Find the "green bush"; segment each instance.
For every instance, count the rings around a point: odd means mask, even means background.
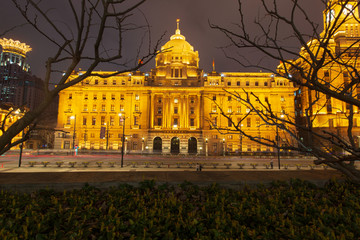
[[[256,188],[244,187],[240,190],[221,188],[217,185],[201,187],[185,182],[176,187],[165,184],[159,186],[152,180],[141,182],[139,187],[124,185],[106,190],[101,190],[88,185],[80,190],[57,192],[50,190],[43,190],[29,194],[17,193],[1,190],[0,195],[0,239],[360,239],[360,189],[349,183],[331,180],[322,188],[300,180],[292,180],[288,183],[279,181],[273,183],[269,186],[260,185]]]

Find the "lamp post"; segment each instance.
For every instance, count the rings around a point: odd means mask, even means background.
[[[141,154],[143,154],[144,148],[144,144],[145,140],[144,142],[145,138],[143,136],[142,138],[142,147]]]
[[[108,150],[109,140],[109,122],[107,122],[106,127],[106,150]]]
[[[240,158],[242,158],[242,131],[241,133],[243,124],[241,122],[240,127],[240,134],[239,138],[240,142],[239,151]]]
[[[226,151],[225,146],[226,148],[225,143],[225,139],[224,137],[222,141],[223,143],[223,156],[225,156],[225,149]]]
[[[277,149],[278,163],[278,167],[280,170],[280,145],[279,147],[280,139],[278,129],[278,122],[276,119],[276,133],[277,145]],[[282,114],[279,116],[282,118],[284,118],[284,115]]]
[[[121,159],[121,168],[123,168],[123,164],[124,152],[124,146],[125,130],[125,116],[121,116],[123,115],[120,113],[119,114],[120,120],[124,121],[123,122],[123,129],[122,140],[122,144]]]
[[[23,150],[23,146],[24,142],[21,142],[20,147],[19,158],[19,162],[18,167],[21,167],[22,154]],[[19,109],[15,111],[16,116],[17,115],[20,114],[20,110]],[[22,138],[24,138],[24,129],[22,132]],[[6,120],[5,118],[4,121]]]
[[[75,149],[75,141],[76,127],[76,115],[72,116],[69,118],[74,120],[73,133],[73,137],[72,148]]]
[[[208,138],[206,138],[205,141],[205,154],[207,158],[208,155]]]

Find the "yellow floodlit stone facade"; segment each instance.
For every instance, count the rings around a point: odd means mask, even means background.
[[[9,104],[0,103],[0,118],[1,128],[5,131],[14,123],[18,120],[24,116],[24,109],[14,109],[14,106],[13,106]],[[12,142],[15,142],[22,139],[22,133],[20,133],[12,139]],[[10,148],[13,149],[17,149],[21,146],[19,145],[14,146],[16,147]],[[0,137],[3,133],[0,129]]]
[[[329,40],[328,51],[338,60],[334,61],[329,55],[324,61],[324,66],[318,72],[319,83],[326,83],[333,90],[341,91],[346,88],[347,84],[352,80],[351,75],[350,68],[346,68],[345,65],[352,66],[356,68],[358,63],[360,30],[359,17],[358,1],[352,1],[334,0],[328,2],[328,8],[323,12],[324,30],[320,36]],[[314,129],[331,131],[340,136],[345,135],[349,124],[348,120],[348,116],[351,106],[345,102],[331,97],[327,95],[305,87],[301,87],[299,91],[297,91],[296,104],[297,111],[296,112],[300,124],[306,125],[306,113],[312,120],[312,125]],[[358,108],[354,107],[353,133],[360,137],[360,129],[358,128],[360,123],[360,117]],[[323,49],[319,48],[319,40],[310,40],[307,45],[315,55],[319,49],[318,56],[322,56]],[[353,97],[358,98],[360,93],[360,85],[350,90]],[[307,65],[306,60],[300,58],[294,61],[295,65],[303,66]],[[300,52],[301,56],[310,61],[309,53],[303,47]],[[327,31],[335,25],[339,26],[333,36],[328,36]],[[295,77],[301,78],[294,69]],[[343,54],[345,50],[347,54]]]
[[[217,72],[205,73],[199,67],[199,55],[182,35],[177,20],[177,28],[175,33],[165,45],[155,59],[156,65],[149,73],[137,72],[126,73],[103,79],[96,77],[90,77],[80,83],[61,92],[59,100],[58,131],[63,129],[64,133],[56,133],[55,148],[72,148],[75,144],[81,149],[105,149],[121,151],[123,131],[124,129],[124,149],[126,153],[192,154],[213,155],[236,154],[242,152],[271,152],[276,150],[255,144],[238,133],[222,134],[215,127],[230,128],[228,119],[221,115],[219,107],[229,115],[236,122],[243,118],[250,111],[247,107],[224,91],[251,91],[263,100],[267,99],[275,111],[294,118],[294,87],[287,79],[269,73]],[[242,129],[250,133],[275,139],[275,129],[262,123],[259,117],[255,114],[250,114],[243,122]],[[279,134],[285,139],[284,133]]]

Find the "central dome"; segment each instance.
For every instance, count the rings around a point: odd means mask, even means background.
[[[181,35],[181,33],[179,27],[179,19],[177,19],[177,28],[175,34],[170,37],[170,41],[169,41],[160,49],[163,51],[170,50],[170,51],[179,53],[180,52],[185,52],[189,51],[193,52],[194,50],[194,49],[186,40],[185,36]]]
[[[156,66],[158,67],[168,65],[178,65],[176,66],[182,65],[198,67],[199,59],[198,51],[194,51],[194,48],[186,40],[185,36],[181,35],[181,30],[180,32],[179,24],[180,20],[177,18],[177,28],[174,35],[172,35],[167,43],[161,47],[161,51],[156,57]]]

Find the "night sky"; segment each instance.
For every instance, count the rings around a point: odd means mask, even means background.
[[[238,21],[239,17],[237,10],[238,6],[237,0],[227,0],[223,1],[215,0],[148,0],[145,4],[141,6],[141,10],[145,15],[151,26],[151,36],[154,42],[166,31],[162,46],[176,30],[176,18],[181,18],[180,28],[187,41],[199,52],[200,58],[200,67],[207,72],[211,71],[213,58],[215,60],[216,70],[220,72],[233,71],[254,71],[251,69],[244,69],[236,63],[226,58],[219,47],[225,46],[229,43],[223,34],[209,27],[208,21],[227,27],[231,27]],[[45,61],[49,54],[55,51],[53,46],[44,38],[35,33],[28,25],[8,33],[1,37],[12,38],[24,42],[30,45],[33,49],[28,55],[28,61],[31,66],[33,74],[43,78],[44,72]],[[10,27],[24,22],[23,18],[15,8],[11,0],[2,0],[0,11],[0,34]],[[313,19],[313,20],[321,24],[322,16],[322,11],[324,7],[320,1],[302,0]],[[258,0],[250,1],[246,1],[246,11],[249,22],[251,21],[258,15],[259,11]],[[52,16],[60,21],[67,21],[70,15],[63,11],[52,10]],[[138,11],[136,11],[132,19],[139,24],[145,24],[144,16]],[[56,9],[66,2],[65,0],[57,1],[43,1],[47,4]],[[125,40],[128,49],[136,49],[131,44],[139,44],[133,38]],[[156,65],[154,60],[150,64],[142,68],[143,71],[147,71]],[[285,0],[281,0],[283,11],[290,10]],[[134,54],[133,50],[126,50],[124,55],[130,58]],[[269,60],[265,64],[274,67],[279,63]],[[253,52],[246,52],[245,55],[254,56],[258,53]],[[111,70],[110,66],[104,66],[102,70]],[[289,45],[297,47],[296,43],[289,41]]]

